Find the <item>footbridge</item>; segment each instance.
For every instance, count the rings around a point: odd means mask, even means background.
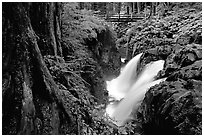
[[[145,15],[143,14],[113,14],[111,15],[97,15],[100,17],[104,19],[108,22],[138,22],[136,21],[141,20],[145,18]]]

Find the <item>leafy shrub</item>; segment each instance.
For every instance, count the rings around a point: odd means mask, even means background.
[[[202,34],[201,36],[202,30],[202,11],[197,10],[199,9],[198,7],[194,8],[195,7],[195,3],[194,6],[190,6],[175,10],[167,11],[168,12],[168,16],[164,17],[158,16],[153,17],[149,20],[142,20],[131,28],[132,32],[131,46],[133,46],[133,51],[134,55],[144,51],[146,49],[152,48],[158,46],[167,45],[165,44],[172,45],[177,44],[184,45],[193,43],[200,44],[202,43]],[[180,6],[178,5],[177,5],[173,7]]]

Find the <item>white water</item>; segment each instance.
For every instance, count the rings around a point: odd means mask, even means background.
[[[121,58],[121,62],[123,62],[124,63],[126,58]]]
[[[132,59],[129,62],[123,69],[121,72],[121,73],[117,78],[112,80],[111,82],[107,81],[107,90],[109,91],[109,95],[110,97],[114,97],[117,101],[118,100],[122,99],[125,95],[128,90],[129,92],[129,87],[130,89],[132,85],[136,79],[136,74],[137,64],[142,54],[142,53],[136,56]]]
[[[137,109],[141,103],[144,98],[146,91],[151,87],[165,80],[165,78],[154,81],[154,77],[156,76],[159,71],[163,69],[164,61],[162,60],[157,61],[147,64],[139,75],[137,74],[136,70],[142,54],[139,54],[131,60],[128,63],[124,68],[119,77],[109,82],[107,82],[107,89],[109,92],[109,96],[115,98],[115,100],[122,100],[118,103],[119,102],[113,102],[108,105],[106,109],[106,113],[115,121],[113,121],[116,125],[121,126],[125,124],[125,123],[131,116],[132,108]]]

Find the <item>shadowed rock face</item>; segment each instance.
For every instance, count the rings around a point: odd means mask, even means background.
[[[137,114],[135,116],[141,121],[143,129],[143,134],[201,134],[202,130],[202,81],[202,56],[201,45],[195,44],[192,44],[184,46],[175,46],[170,54],[170,52],[165,53],[168,55],[165,61],[165,65],[163,70],[158,74],[157,78],[167,77],[167,80],[158,85],[156,85],[149,90],[146,94],[142,104],[139,109]],[[150,50],[146,53],[150,56],[142,60],[142,64],[162,57],[157,48]]]
[[[110,75],[113,75],[114,77],[119,75],[120,71],[121,63],[121,58],[118,50],[116,46],[116,39],[115,35],[116,35],[110,27],[106,26],[106,31],[98,35],[98,41],[103,45],[101,49],[101,56],[100,54],[99,62],[103,70],[103,72],[105,76],[105,78],[109,78]]]
[[[96,31],[97,37],[86,41],[88,46],[89,51],[88,52],[92,57],[96,64],[95,64],[97,69],[96,73],[92,74],[84,74],[83,77],[91,86],[91,92],[97,99],[99,103],[105,102],[107,99],[107,92],[105,89],[105,84],[104,80],[111,79],[119,75],[121,64],[121,58],[115,43],[115,34],[109,26],[105,25],[104,24],[104,28],[105,29],[100,32]],[[89,67],[86,68],[89,69]]]

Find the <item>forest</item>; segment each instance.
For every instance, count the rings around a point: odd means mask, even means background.
[[[2,135],[9,135],[202,135],[202,2],[196,2],[21,2],[2,2]]]

